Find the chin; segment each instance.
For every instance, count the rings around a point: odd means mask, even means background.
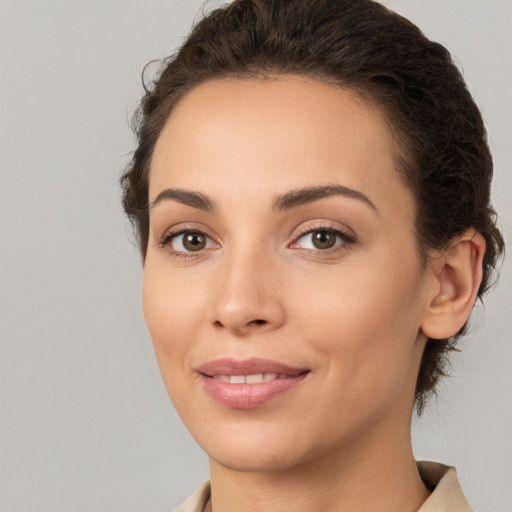
[[[286,470],[296,466],[300,464],[296,453],[289,450],[284,450],[258,449],[244,450],[238,445],[235,449],[231,446],[221,450],[210,450],[209,457],[218,464],[230,470],[240,472],[268,473]],[[289,456],[293,454],[293,458]]]
[[[215,434],[195,436],[196,441],[212,460],[228,469],[243,472],[274,472],[284,470],[300,464],[301,454],[301,445],[299,433],[295,436],[289,432],[278,432],[274,429],[264,428],[250,428],[246,426],[233,433],[233,429],[216,429]]]
[[[230,456],[218,458],[210,457],[213,460],[218,464],[231,471],[253,473],[264,473],[275,472],[287,469],[290,465],[283,464],[283,460],[275,460],[275,453],[267,459],[261,460],[261,456],[256,460],[252,460],[252,455],[242,454],[235,455],[230,453]]]

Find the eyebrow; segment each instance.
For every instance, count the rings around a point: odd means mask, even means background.
[[[155,199],[150,203],[149,208],[152,209],[165,200],[175,200],[189,206],[208,212],[213,212],[215,209],[213,201],[205,195],[201,193],[189,190],[181,189],[165,189],[159,193]]]
[[[315,186],[292,190],[276,197],[273,203],[272,210],[276,212],[280,212],[311,203],[324,198],[338,195],[352,199],[358,200],[369,206],[378,214],[378,210],[374,203],[362,192],[341,185],[335,184],[333,185]],[[180,189],[165,189],[159,193],[155,199],[150,204],[150,210],[165,200],[175,200],[189,206],[208,212],[215,212],[215,207],[214,203],[210,198],[204,194],[190,190]]]
[[[278,212],[284,211],[316,201],[323,198],[338,195],[353,199],[359,200],[372,208],[376,213],[380,213],[374,203],[363,193],[357,190],[336,184],[331,185],[309,187],[293,190],[277,197],[274,202],[272,209]]]

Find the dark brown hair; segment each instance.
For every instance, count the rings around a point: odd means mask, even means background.
[[[414,24],[373,0],[236,0],[213,11],[198,22],[178,52],[162,62],[162,69],[150,85],[145,85],[146,92],[135,118],[135,127],[138,143],[131,162],[121,179],[124,208],[136,229],[143,259],[147,249],[149,229],[148,196],[149,167],[156,141],[174,105],[191,89],[206,81],[225,77],[246,78],[270,78],[284,74],[301,74],[354,90],[383,110],[396,144],[397,169],[415,197],[417,237],[420,253],[424,258],[428,248],[445,249],[456,236],[473,227],[482,234],[487,244],[483,264],[483,279],[478,294],[480,299],[489,286],[491,274],[503,249],[503,239],[496,225],[495,213],[490,204],[490,185],[492,177],[492,160],[481,115],[448,51],[441,45],[426,38]],[[465,328],[448,340],[428,340],[423,357],[416,386],[416,405],[420,412],[441,376],[445,375],[449,352],[455,349],[457,339]]]

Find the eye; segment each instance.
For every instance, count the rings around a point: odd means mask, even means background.
[[[292,248],[304,249],[309,250],[324,251],[346,245],[350,245],[355,242],[354,238],[339,230],[332,228],[318,228],[310,230],[302,235],[292,244]]]
[[[199,252],[205,249],[216,247],[217,245],[213,240],[204,233],[198,230],[188,230],[182,230],[178,232],[166,234],[160,245],[163,247],[167,247],[171,253],[188,253]]]

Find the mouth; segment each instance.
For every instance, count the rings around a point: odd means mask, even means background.
[[[229,408],[240,409],[252,409],[263,405],[298,386],[311,371],[306,368],[297,368],[267,359],[250,359],[242,361],[225,358],[212,361],[202,366],[197,370],[201,378],[205,391],[213,401]]]
[[[292,378],[292,376],[287,374],[267,373],[254,373],[256,374],[240,375],[216,375],[210,376],[214,379],[231,384],[241,384],[246,383],[251,384],[255,384],[272,381],[278,379]]]

